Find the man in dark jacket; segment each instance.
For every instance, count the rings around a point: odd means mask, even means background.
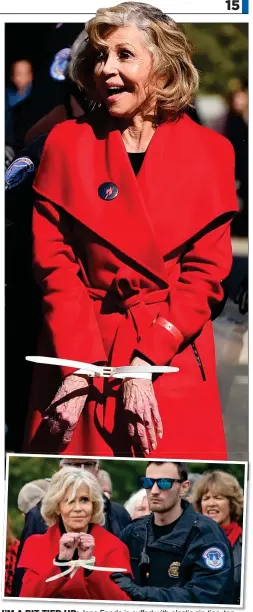
[[[229,543],[223,531],[213,520],[194,511],[190,503],[182,499],[189,487],[185,464],[172,462],[149,462],[145,476],[142,480],[142,486],[146,489],[151,515],[136,519],[123,531],[122,539],[129,548],[134,579],[123,574],[113,574],[112,578],[134,601],[171,602],[182,603],[227,604],[232,603],[231,594],[233,590],[233,560]]]

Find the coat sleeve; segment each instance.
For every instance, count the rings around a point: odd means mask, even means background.
[[[235,212],[238,208],[235,185],[234,166],[234,151],[232,145],[225,139],[219,142],[219,151],[213,151],[211,169],[207,168],[206,184],[205,188],[209,190],[209,180],[211,185],[212,200],[216,205],[213,221],[192,239],[180,261],[180,274],[178,280],[172,287],[168,295],[164,319],[154,322],[136,345],[135,350],[150,361],[158,365],[169,363],[180,347],[190,342],[192,338],[198,335],[207,321],[211,318],[211,308],[222,300],[223,294],[221,283],[229,274],[232,264],[232,250],[230,232],[230,224]],[[206,206],[204,192],[201,206]],[[222,171],[217,168],[217,163],[222,166]],[[206,198],[209,206],[211,198]],[[170,329],[167,322],[173,327]]]
[[[223,299],[223,291],[220,283],[229,273],[232,263],[232,252],[230,236],[230,221],[211,230],[193,244],[185,254],[181,262],[181,271],[180,276],[176,284],[169,293],[165,318],[160,318],[152,324],[135,348],[140,353],[149,360],[158,365],[170,362],[182,344],[187,344],[200,333],[204,325],[211,317],[211,307]],[[176,333],[170,332],[166,326],[167,321],[174,326]]]
[[[59,597],[59,592],[61,588],[66,582],[69,578],[64,576],[52,582],[46,583],[46,579],[54,575],[61,573],[60,568],[54,566],[43,573],[39,574],[33,570],[28,568],[25,571],[19,596],[21,597],[42,598],[48,598]]]
[[[90,576],[86,579],[89,596],[90,599],[117,600],[130,600],[131,598],[117,585],[110,579],[110,573],[104,572],[103,575],[96,571],[90,573]],[[110,550],[106,556],[104,565],[110,567],[118,567],[125,568],[128,574],[132,574],[129,554],[127,546],[119,540],[117,547]]]
[[[44,315],[50,334],[56,357],[92,363],[99,362],[106,362],[107,358],[91,300],[86,288],[79,275],[80,269],[70,243],[68,233],[67,214],[54,204],[44,199],[36,199],[33,216],[34,253],[34,266],[36,278],[42,290],[44,307]],[[72,373],[74,369],[62,367],[63,376]]]
[[[18,564],[18,568],[23,568],[25,571],[19,596],[21,597],[44,598],[48,598],[56,596],[59,597],[59,591],[69,578],[64,576],[46,584],[46,579],[54,575],[61,574],[61,568],[53,565],[53,558],[52,561],[52,565],[45,564],[45,568],[41,572],[36,566],[36,564],[40,541],[38,538],[42,537],[36,535],[34,536],[30,536],[25,542],[21,556]]]

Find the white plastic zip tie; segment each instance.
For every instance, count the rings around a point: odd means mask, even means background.
[[[91,376],[89,377],[118,378],[124,379],[126,378],[147,379],[152,380],[152,374],[174,373],[179,371],[180,368],[168,366],[153,366],[149,365],[145,366],[123,366],[119,367],[99,366],[93,364],[81,362],[73,360],[38,356],[26,356],[26,360],[36,363],[78,368],[73,374],[80,374]]]
[[[53,563],[54,565],[59,567],[66,566],[69,568],[62,573],[49,577],[45,582],[50,582],[69,574],[69,577],[72,578],[80,567],[85,569],[106,572],[127,572],[127,569],[123,568],[118,568],[98,566],[94,565],[96,560],[94,556],[88,560],[83,560],[79,559],[77,560],[61,561],[57,562],[54,558]]]

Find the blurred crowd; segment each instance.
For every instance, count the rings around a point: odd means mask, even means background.
[[[203,473],[188,473],[187,464],[174,463],[178,470],[185,473],[186,482],[183,497],[197,512],[210,518],[220,526],[229,542],[233,552],[234,568],[234,577],[236,585],[235,603],[239,602],[240,596],[242,553],[242,530],[243,490],[234,475],[218,469],[210,470]],[[35,534],[45,534],[48,526],[41,513],[42,501],[49,493],[51,478],[45,478],[26,483],[19,492],[16,505],[23,516],[23,529],[18,540],[12,533],[10,515],[7,521],[6,563],[5,582],[5,595],[19,597],[25,571],[24,567],[19,567],[19,561],[27,538]],[[105,522],[104,526],[106,530],[124,541],[123,532],[130,523],[151,514],[150,503],[150,498],[145,488],[141,488],[133,493],[123,506],[113,501],[113,483],[109,473],[100,468],[99,460],[87,458],[66,458],[59,460],[59,470],[68,467],[73,467],[91,473],[96,479],[103,497]],[[172,496],[168,507],[172,513],[174,500]],[[159,470],[162,462],[157,462]]]

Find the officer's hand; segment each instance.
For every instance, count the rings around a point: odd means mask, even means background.
[[[122,574],[117,572],[110,574],[110,579],[116,584],[133,600],[139,601],[143,601],[145,597],[144,591],[146,587],[139,587],[133,580],[130,574]]]
[[[68,561],[72,559],[73,558],[74,552],[78,544],[79,540],[79,533],[71,532],[67,532],[69,533],[64,533],[60,539],[59,544],[59,560],[64,561]]]
[[[154,451],[157,447],[157,437],[162,438],[163,432],[163,428],[156,398],[154,392],[152,381],[144,379],[126,379],[123,384],[123,401],[128,423],[128,433],[135,443],[139,443],[144,453],[149,454],[150,446]],[[150,365],[142,359],[136,357],[131,364],[137,366]]]
[[[45,413],[44,420],[48,422],[50,433],[53,435],[59,435],[61,432],[63,436],[62,440],[64,444],[68,444],[71,440],[73,433],[88,397],[88,381],[87,377],[71,374],[64,379],[51,404]]]

